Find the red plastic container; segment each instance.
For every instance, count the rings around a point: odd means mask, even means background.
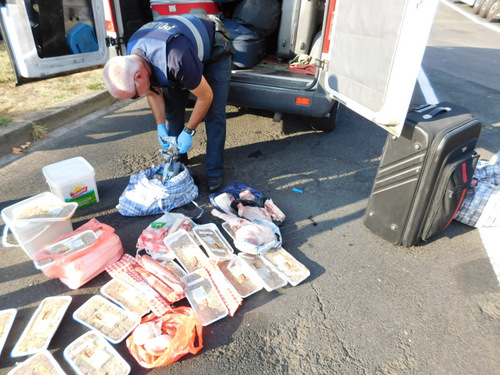
[[[174,1],[167,1],[157,0],[159,1],[151,0],[151,6],[153,13],[153,18],[158,19],[167,16],[185,14],[194,13],[197,11],[202,9],[206,11],[207,14],[217,14],[221,11],[218,5],[212,1]]]

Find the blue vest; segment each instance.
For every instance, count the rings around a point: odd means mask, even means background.
[[[190,15],[183,15],[181,16],[174,16],[150,22],[144,25],[132,35],[128,42],[127,49],[127,55],[130,55],[134,49],[138,49],[143,50],[153,64],[153,69],[159,84],[162,86],[167,86],[171,84],[167,76],[167,47],[169,40],[179,35],[185,36],[189,41],[195,50],[201,62],[208,60],[211,53],[211,47],[208,32],[202,21],[197,17]]]

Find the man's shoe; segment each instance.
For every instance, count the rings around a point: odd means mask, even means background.
[[[214,192],[218,191],[222,187],[223,181],[223,177],[221,176],[217,177],[208,177],[208,187],[210,192]]]

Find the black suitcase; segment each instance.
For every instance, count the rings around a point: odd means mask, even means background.
[[[445,229],[453,219],[463,200],[469,186],[479,157],[475,149],[482,125],[465,109],[450,103],[440,103],[435,105],[425,105],[409,111],[401,136],[388,135],[363,221],[365,226],[380,237],[395,245],[413,246],[422,240],[426,240]]]

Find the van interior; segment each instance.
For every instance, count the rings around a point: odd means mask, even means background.
[[[220,4],[223,19],[226,26],[231,33],[231,40],[236,52],[234,67],[232,77],[233,81],[267,85],[293,89],[302,89],[312,86],[316,81],[316,73],[321,55],[322,43],[321,33],[325,9],[325,0],[267,0],[259,2],[262,7],[258,17],[251,14],[245,14],[241,1],[232,1]]]
[[[211,11],[217,6],[218,15],[224,22],[231,34],[231,40],[236,50],[234,69],[232,79],[237,81],[299,89],[312,85],[315,81],[316,69],[321,52],[321,34],[325,5],[325,0],[270,0],[250,1],[251,7],[246,6],[242,0],[230,0],[222,3],[208,1]],[[38,58],[43,59],[97,51],[100,41],[97,40],[95,6],[99,2],[108,2],[108,0],[15,0],[24,4]],[[203,2],[167,0],[122,0],[113,2],[115,7],[119,4],[123,37],[114,39],[108,36],[107,41],[108,46],[114,47],[119,55],[124,52],[124,47],[119,48],[121,42],[126,42],[135,30],[148,21],[168,15],[157,11],[167,9],[165,5],[195,3],[189,13],[204,15]]]

